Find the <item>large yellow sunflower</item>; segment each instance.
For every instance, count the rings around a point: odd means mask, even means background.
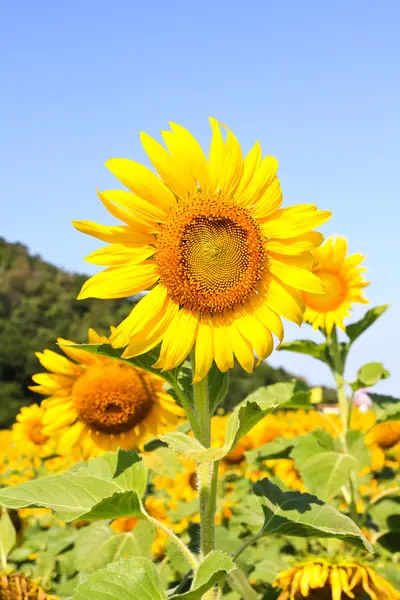
[[[335,563],[314,558],[282,572],[278,575],[273,585],[283,589],[277,600],[299,600],[305,598],[309,600],[346,600],[351,598],[358,599],[364,598],[367,593],[372,600],[400,600],[400,595],[391,584],[369,566],[350,560],[346,560]]]
[[[99,193],[100,199],[112,215],[123,221],[124,225],[105,226],[86,221],[74,221],[75,228],[111,244],[89,255],[86,260],[109,268],[88,279],[78,298],[123,298],[151,289],[110,337],[113,347],[126,347],[124,358],[139,355],[162,343],[157,367],[166,370],[180,366],[195,344],[195,382],[205,377],[214,359],[221,372],[233,367],[235,357],[246,371],[252,372],[255,352],[260,360],[266,358],[273,350],[272,331],[281,341],[283,334],[281,316],[298,324],[302,323],[304,304],[299,292],[323,293],[324,289],[318,277],[311,272],[312,262],[311,251],[320,245],[324,236],[312,230],[327,220],[331,213],[308,204],[281,209],[282,197],[275,158],[267,155],[263,160],[260,146],[257,141],[244,160],[238,140],[228,128],[225,141],[217,121],[211,118],[212,138],[208,161],[194,136],[176,123],[170,123],[172,131],[161,132],[167,149],[146,134],[141,135],[142,144],[160,177],[139,163],[125,159],[111,159],[105,164],[130,191],[110,190]]]
[[[364,279],[362,274],[367,269],[359,266],[365,257],[358,253],[347,256],[347,242],[346,238],[332,236],[326,240],[324,244],[313,252],[315,263],[312,272],[319,277],[325,286],[326,290],[325,294],[316,294],[309,291],[303,292],[303,298],[306,304],[306,310],[304,316],[304,320],[312,324],[314,329],[323,328],[329,335],[335,325],[344,330],[344,319],[350,315],[350,310],[353,303],[367,304],[368,300],[363,295],[363,289],[370,283]]]
[[[95,355],[74,347],[68,347],[72,342],[59,338],[58,342],[64,352],[71,360],[49,350],[36,354],[40,362],[49,372],[34,375],[33,379],[36,384],[29,389],[49,397],[41,403],[44,409],[42,434],[49,436],[59,434],[59,453],[68,453],[75,445],[80,445],[83,455],[87,458],[119,447],[127,449],[140,448],[149,437],[174,429],[184,412],[163,389],[163,380],[157,376],[140,369],[115,360]],[[99,336],[92,328],[89,332],[89,343],[108,343],[108,338]]]

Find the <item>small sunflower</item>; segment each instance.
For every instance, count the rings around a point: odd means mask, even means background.
[[[303,298],[306,305],[306,310],[304,314],[304,320],[312,324],[314,329],[323,328],[329,335],[335,325],[344,330],[344,319],[350,315],[350,310],[353,303],[367,304],[368,300],[363,295],[363,288],[370,284],[364,278],[362,274],[367,269],[359,266],[365,257],[359,253],[347,256],[347,239],[342,237],[329,237],[324,244],[313,252],[315,262],[312,270],[314,274],[318,276],[323,283],[326,290],[324,294],[316,294],[309,291],[302,292]]]
[[[112,359],[92,354],[77,348],[69,347],[73,342],[59,338],[58,342],[69,359],[49,350],[36,353],[40,363],[50,372],[33,375],[33,381],[38,384],[29,388],[48,397],[41,403],[44,409],[42,434],[49,436],[60,434],[58,451],[62,454],[71,452],[72,447],[79,445],[85,458],[119,448],[142,448],[144,442],[150,437],[175,428],[184,412],[164,390],[162,379],[143,370]],[[107,343],[109,338],[98,335],[92,328],[89,333],[89,343]]]
[[[170,498],[169,504],[171,509],[175,510],[177,508],[178,502],[190,502],[198,497],[197,474],[195,461],[189,460],[181,460],[180,468],[175,474],[173,478],[162,475],[156,475],[153,480],[153,483],[156,489],[160,491],[165,490],[168,494]]]
[[[48,456],[54,452],[54,442],[49,436],[44,434],[43,430],[44,426],[43,420],[44,412],[44,408],[36,404],[25,407],[22,407],[20,412],[16,418],[16,422],[13,426],[12,431],[12,438],[20,453],[28,456],[33,455]]]
[[[400,595],[390,583],[369,566],[353,561],[346,560],[338,563],[332,563],[322,560],[312,559],[280,573],[275,580],[274,587],[283,588],[277,600],[299,600],[305,598],[312,600],[343,600],[364,598],[367,593],[372,600],[400,600]]]
[[[375,425],[366,435],[366,443],[370,446],[376,446],[385,450],[393,447],[400,442],[400,420],[393,420]]]
[[[260,146],[257,141],[244,160],[239,142],[230,130],[224,126],[228,137],[224,140],[219,123],[211,118],[212,138],[208,161],[194,136],[176,123],[170,123],[172,131],[161,132],[167,149],[145,133],[141,133],[142,144],[160,177],[139,163],[125,159],[111,159],[105,165],[131,191],[111,190],[99,193],[100,199],[110,213],[126,224],[106,226],[87,221],[74,221],[76,229],[111,244],[87,256],[89,262],[108,267],[83,284],[79,298],[123,298],[151,289],[110,337],[115,348],[127,347],[123,356],[132,357],[144,353],[162,343],[157,368],[168,370],[180,365],[195,345],[195,381],[201,380],[208,372],[213,361],[223,373],[233,367],[235,356],[245,371],[252,372],[255,352],[260,360],[269,356],[273,349],[272,331],[281,341],[283,336],[281,316],[301,325],[305,305],[299,292],[324,293],[324,288],[317,276],[311,272],[312,260],[310,252],[321,244],[324,236],[312,230],[327,220],[331,214],[312,205],[300,205],[281,209],[282,197],[275,158],[267,155],[263,160]]]
[[[48,594],[36,583],[19,573],[3,574],[0,573],[0,600],[58,600],[56,596],[50,595]]]

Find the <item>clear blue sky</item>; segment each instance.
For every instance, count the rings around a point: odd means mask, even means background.
[[[380,359],[392,372],[392,378],[379,386],[380,391],[399,394],[400,383],[398,342],[400,317],[398,264],[399,244],[400,35],[400,3],[396,0],[281,1],[132,1],[74,0],[53,2],[16,0],[0,5],[1,106],[0,117],[1,233],[10,241],[20,241],[48,261],[72,271],[95,272],[82,258],[100,244],[72,229],[71,219],[88,219],[106,223],[111,221],[95,195],[95,187],[105,188],[115,184],[103,164],[109,157],[125,157],[146,161],[138,136],[142,129],[155,136],[172,119],[189,128],[206,145],[209,139],[208,116],[212,115],[231,126],[246,150],[258,138],[265,152],[278,156],[285,203],[314,203],[335,213],[323,232],[348,236],[351,250],[365,252],[372,285],[366,290],[372,304],[392,303],[390,310],[355,347],[349,366],[349,376],[360,363]],[[272,361],[308,376],[313,384],[331,381],[326,370],[311,359],[277,352]],[[309,336],[309,328],[288,327],[286,337]]]

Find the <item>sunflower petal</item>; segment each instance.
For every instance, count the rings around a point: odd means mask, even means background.
[[[193,176],[203,191],[207,190],[209,178],[207,160],[203,151],[200,145],[192,134],[183,127],[171,121],[169,124],[174,134],[178,139],[187,159],[187,164]]]
[[[269,271],[286,284],[299,290],[319,294],[324,294],[326,291],[324,286],[320,279],[315,274],[308,270],[269,257]]]
[[[253,174],[260,164],[262,156],[261,147],[257,140],[254,145],[245,158],[243,162],[243,174],[239,184],[236,190],[236,197],[241,198],[245,189],[251,180]]]
[[[254,357],[253,348],[251,344],[248,340],[243,337],[240,332],[235,323],[232,323],[229,329],[229,335],[232,347],[232,350],[237,359],[239,363],[246,372],[251,373],[253,372],[254,364]]]
[[[182,308],[175,316],[171,322],[163,338],[159,359],[154,366],[164,370],[168,370],[177,367],[186,359],[192,348],[196,338],[199,322],[199,313],[187,310]]]
[[[256,203],[252,210],[252,214],[253,218],[259,219],[263,219],[268,216],[277,211],[280,207],[283,201],[283,197],[279,178],[275,176],[275,178],[258,201]]]
[[[227,130],[226,153],[220,181],[221,193],[225,196],[229,196],[234,191],[241,179],[243,172],[243,159],[240,145],[237,139],[231,131],[224,125],[222,126]]]
[[[157,271],[157,264],[150,262],[139,265],[127,265],[110,267],[88,279],[84,284],[78,296],[78,299],[95,298],[101,298],[106,299],[130,297],[149,288],[156,283],[159,278]]]
[[[319,246],[323,242],[324,236],[320,232],[311,231],[295,237],[280,240],[270,239],[265,244],[267,251],[271,251],[279,254],[290,255],[294,255],[313,250]]]
[[[276,176],[276,174],[278,167],[278,162],[273,156],[266,156],[255,171],[249,183],[243,192],[241,196],[237,196],[237,201],[246,206],[250,206],[255,205],[265,192],[267,188],[273,181]]]
[[[146,167],[132,160],[126,159],[110,159],[105,164],[114,175],[127,187],[134,192],[141,198],[165,210],[172,206],[176,206],[176,200],[172,191],[162,182],[160,178]]]
[[[224,318],[219,316],[213,316],[213,323],[214,359],[220,371],[225,372],[234,367],[234,359],[232,346],[230,340],[229,331],[229,327],[225,322]]]
[[[305,306],[303,302],[295,291],[287,286],[271,275],[266,296],[266,303],[269,308],[278,314],[295,323],[301,326]]]
[[[75,221],[71,222],[77,230],[88,235],[109,243],[115,243],[128,244],[131,246],[142,246],[142,245],[154,243],[155,240],[154,236],[149,233],[141,233],[128,226],[106,226],[88,221]]]
[[[210,369],[214,358],[212,326],[212,318],[208,315],[204,315],[200,320],[196,342],[195,353],[195,371],[193,379],[193,383],[196,383],[205,377]]]
[[[120,265],[129,262],[131,265],[139,263],[154,255],[155,251],[155,247],[150,245],[131,248],[121,244],[112,244],[112,245],[101,248],[88,255],[85,259],[87,262],[101,266]]]
[[[328,211],[319,210],[315,205],[298,205],[278,210],[274,213],[271,218],[267,218],[261,225],[262,234],[268,237],[281,239],[285,239],[300,235],[309,231],[320,225],[329,219],[332,214]]]
[[[224,142],[218,121],[214,118],[208,118],[212,129],[212,138],[210,147],[209,162],[209,190],[212,194],[218,190],[226,151]]]

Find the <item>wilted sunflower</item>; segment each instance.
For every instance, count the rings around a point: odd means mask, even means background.
[[[49,397],[41,403],[45,410],[43,418],[43,434],[50,436],[60,434],[59,453],[69,453],[74,446],[79,445],[85,458],[120,447],[125,449],[140,448],[149,437],[175,428],[183,411],[164,390],[162,379],[143,370],[121,362],[96,355],[75,347],[69,347],[73,342],[59,338],[58,341],[63,351],[71,360],[49,350],[36,353],[40,363],[50,372],[33,375],[33,379],[36,384],[29,389]],[[109,338],[100,336],[91,328],[89,335],[89,343],[107,343]]]
[[[350,598],[359,599],[363,598],[367,593],[372,600],[400,600],[400,595],[391,584],[370,567],[354,561],[345,561],[334,564],[321,560],[313,559],[280,573],[275,580],[274,587],[281,587],[282,591],[277,600],[299,600],[305,598],[309,600],[346,600]]]
[[[347,256],[347,242],[346,238],[332,236],[326,240],[324,244],[313,252],[315,262],[312,272],[321,279],[327,291],[323,294],[316,294],[306,290],[303,294],[303,298],[306,304],[306,310],[304,316],[304,320],[312,324],[314,329],[323,328],[329,335],[335,325],[344,330],[344,319],[350,315],[350,310],[353,303],[367,304],[368,300],[363,295],[363,288],[370,284],[364,278],[362,274],[367,269],[359,266],[365,257],[359,253]]]
[[[16,417],[16,422],[13,426],[12,431],[12,438],[20,453],[29,456],[48,456],[54,452],[54,441],[49,436],[44,434],[43,429],[44,425],[43,420],[44,412],[44,408],[36,404],[25,407],[22,407],[20,412]]]
[[[0,574],[0,600],[57,600],[56,596],[47,594],[40,586],[23,575],[19,573],[12,573],[10,574]]]
[[[281,341],[283,334],[281,316],[300,324],[303,318],[304,304],[299,291],[321,294],[324,289],[318,277],[310,271],[312,264],[311,251],[320,245],[324,236],[312,230],[327,220],[331,212],[318,210],[314,205],[300,205],[281,209],[282,197],[275,158],[268,156],[262,159],[261,148],[257,141],[244,160],[238,140],[228,128],[225,142],[217,120],[211,118],[212,138],[208,161],[194,136],[176,123],[170,123],[172,131],[161,132],[167,149],[146,134],[140,134],[143,146],[160,177],[139,163],[125,159],[111,159],[105,165],[131,191],[109,190],[98,194],[109,212],[127,225],[104,226],[88,221],[74,221],[76,229],[112,244],[89,255],[86,260],[95,264],[108,266],[106,270],[90,278],[83,286],[79,298],[123,298],[151,289],[110,337],[114,348],[126,347],[123,357],[137,356],[162,343],[157,367],[166,370],[180,366],[195,344],[195,382],[205,377],[214,359],[221,372],[233,368],[234,355],[245,370],[251,373],[254,363],[254,350],[261,361],[273,351],[272,331]]]

